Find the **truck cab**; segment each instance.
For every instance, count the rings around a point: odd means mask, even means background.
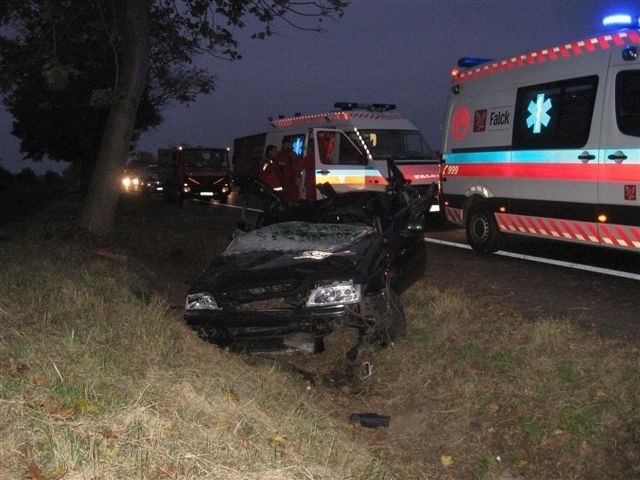
[[[225,203],[230,192],[230,167],[229,148],[195,147],[180,147],[169,149],[159,149],[158,154],[158,163],[164,195],[167,200],[202,199],[208,200],[215,199]]]

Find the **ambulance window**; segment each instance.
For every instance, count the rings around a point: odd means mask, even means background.
[[[618,128],[623,134],[635,136],[640,136],[640,69],[633,71],[623,71],[619,73],[616,78],[616,117]]]
[[[318,131],[317,136],[318,148],[320,159],[323,164],[348,165],[366,164],[366,160],[362,153],[357,149],[347,136],[340,132],[334,131]]]
[[[282,141],[290,141],[292,149],[299,157],[303,155],[304,150],[305,136],[304,134],[298,134],[296,135],[289,135],[284,137]]]
[[[336,151],[336,144],[337,132],[333,131],[317,131],[317,141],[320,160],[324,164],[337,164]]]
[[[340,135],[339,164],[350,165],[365,164],[367,163],[364,157],[360,151],[354,146],[353,140],[350,141],[348,137],[344,135]]]
[[[374,159],[380,160],[389,158],[398,159],[436,159],[435,155],[418,130],[380,130],[360,130],[359,133]]]
[[[518,88],[514,118],[514,127],[512,143],[514,149],[533,149],[578,148],[583,147],[588,141],[598,81],[598,76],[590,76]]]

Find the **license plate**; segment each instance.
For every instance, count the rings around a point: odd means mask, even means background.
[[[212,197],[214,195],[213,192],[200,192],[200,196],[207,197]]]
[[[430,207],[430,212],[439,212],[440,210],[440,208],[438,204],[435,204]]]

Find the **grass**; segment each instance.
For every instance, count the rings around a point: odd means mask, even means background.
[[[174,295],[225,245],[234,225],[214,209],[187,209],[155,203],[125,202],[120,207],[117,236],[100,246],[79,236],[71,226],[77,210],[67,204],[50,209],[46,214],[2,229],[0,258],[0,477],[42,480],[104,478],[132,479],[213,478],[238,479],[541,479],[624,479],[640,477],[640,356],[637,347],[625,341],[604,339],[553,316],[530,322],[490,304],[431,287],[427,280],[416,283],[402,298],[408,318],[409,336],[386,350],[365,350],[360,358],[373,364],[373,373],[356,390],[337,388],[328,383],[314,385],[276,364],[231,354],[199,340],[183,323]],[[390,429],[368,430],[348,424],[348,413],[364,411],[391,415]]]
[[[410,321],[409,342],[398,344],[396,349],[380,352],[378,383],[371,385],[368,392],[378,409],[393,409],[401,430],[392,435],[397,457],[405,450],[411,450],[413,463],[395,469],[404,478],[421,478],[425,463],[431,467],[430,474],[435,478],[637,478],[640,473],[640,444],[636,435],[640,417],[640,378],[637,374],[638,348],[623,341],[604,340],[574,327],[562,319],[542,318],[533,323],[513,316],[496,315],[495,309],[486,310],[476,303],[430,287],[424,282],[415,285],[403,298]],[[443,454],[453,462],[447,466],[438,461]]]
[[[0,478],[56,479],[63,478],[365,478],[378,462],[365,446],[354,443],[338,422],[321,411],[305,382],[275,367],[255,368],[238,357],[204,343],[182,324],[179,311],[172,310],[164,297],[151,292],[141,297],[137,292],[148,289],[148,280],[134,273],[130,265],[95,254],[95,246],[78,238],[53,238],[46,232],[51,228],[34,221],[33,230],[24,225],[9,233],[0,255],[0,306],[2,330],[0,351]],[[368,478],[389,478],[383,470]]]

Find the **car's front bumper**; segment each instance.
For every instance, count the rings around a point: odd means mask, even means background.
[[[200,335],[225,344],[261,342],[267,341],[276,344],[280,344],[289,336],[300,333],[307,335],[311,338],[317,340],[331,333],[336,326],[350,323],[347,307],[339,305],[335,306],[279,310],[252,311],[232,310],[187,310],[184,316],[186,323],[197,331]]]

